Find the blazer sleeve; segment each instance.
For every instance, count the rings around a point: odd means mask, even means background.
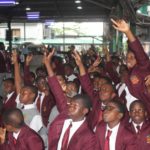
[[[24,78],[23,76],[24,80],[24,84],[27,85],[32,85],[32,83],[30,79],[31,79],[30,71],[29,66],[26,66],[25,64],[24,69]]]
[[[130,43],[128,43],[129,48],[134,52],[137,62],[139,65],[147,65],[145,64],[149,63],[149,59],[142,46],[139,40],[136,38],[136,40]]]
[[[84,75],[79,77],[81,85],[83,89],[90,98],[92,102],[92,104],[96,103],[94,102],[97,101],[98,97],[99,96],[95,94],[93,89],[94,89],[91,82],[89,77],[87,73]]]
[[[48,83],[53,94],[55,98],[57,107],[59,112],[61,113],[62,112],[67,110],[67,100],[65,96],[59,83],[56,77],[57,76],[53,76],[48,78]]]

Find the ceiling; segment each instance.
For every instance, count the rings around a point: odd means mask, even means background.
[[[27,21],[26,16],[26,7],[30,7],[32,9],[29,11],[39,11],[40,13],[40,20],[38,21],[42,21],[47,19],[62,20],[66,21],[75,20],[79,20],[83,19],[88,20],[99,19],[103,19],[108,18],[109,15],[112,9],[112,8],[116,6],[118,2],[118,0],[81,0],[82,2],[81,4],[77,4],[76,5],[75,0],[19,0],[19,4],[15,6],[11,7],[0,7],[0,16],[2,21],[5,20],[9,20],[22,22],[23,21]],[[81,5],[84,8],[81,10],[79,10],[78,11],[77,6]]]
[[[40,19],[36,21],[38,21],[43,22],[48,19],[58,21],[81,21],[79,20],[90,21],[105,20],[109,19],[110,15],[117,17],[123,17],[130,20],[131,21],[136,21],[137,17],[135,12],[139,7],[145,3],[146,3],[150,0],[81,0],[82,2],[81,4],[77,4],[76,5],[75,0],[15,0],[19,2],[19,4],[14,6],[8,7],[0,6],[0,21],[3,22],[9,21],[16,22],[28,22],[26,15],[26,8],[29,7],[32,9],[29,11],[40,12]],[[123,14],[120,14],[117,9],[118,4],[123,11]],[[76,8],[76,7],[80,5],[84,8],[80,10]]]

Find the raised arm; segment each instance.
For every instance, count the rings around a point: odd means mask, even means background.
[[[138,63],[138,64],[142,65],[146,65],[146,63],[149,63],[149,59],[142,46],[138,39],[136,38],[130,29],[129,25],[123,20],[120,20],[116,21],[112,19],[111,20],[113,23],[113,27],[117,30],[122,32],[125,33],[125,34],[127,37],[129,41],[129,46],[134,53],[137,61]]]
[[[53,94],[55,98],[57,107],[60,113],[61,112],[67,110],[67,100],[65,96],[61,86],[58,81],[54,73],[51,65],[51,61],[54,54],[54,48],[47,56],[47,53],[44,53],[43,63],[44,63],[48,73],[49,79],[48,78],[48,83]]]
[[[20,72],[20,68],[18,60],[18,57],[16,56],[18,56],[16,51],[14,50],[12,53],[12,62],[14,65],[14,75],[15,81],[16,91],[18,95],[20,92],[21,87],[22,83],[21,75]]]
[[[24,71],[24,84],[27,85],[32,85],[32,81],[30,80],[31,78],[30,72],[30,68],[29,67],[31,62],[33,58],[33,57],[32,53],[31,55],[27,55],[25,62]]]

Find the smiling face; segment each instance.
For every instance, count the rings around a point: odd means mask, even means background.
[[[134,67],[137,63],[135,56],[133,52],[129,51],[127,54],[126,61],[128,69],[130,69]]]
[[[88,109],[84,106],[82,100],[80,99],[76,100],[71,100],[69,105],[68,106],[68,114],[73,121],[78,121],[82,120],[87,113],[88,113]]]
[[[99,92],[99,96],[100,100],[104,103],[106,103],[111,100],[115,97],[115,93],[113,88],[112,85],[111,85],[107,83],[106,83],[102,85]]]
[[[144,106],[143,105],[143,104],[136,102],[132,104],[131,105],[129,114],[131,118],[134,123],[139,124],[141,123],[146,119],[147,113]]]

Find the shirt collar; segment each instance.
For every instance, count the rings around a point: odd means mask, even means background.
[[[143,123],[142,121],[140,124],[137,124],[132,121],[133,126],[136,128],[138,126],[140,126],[140,129],[142,127]]]
[[[108,126],[108,125],[107,123],[107,128],[105,129],[109,130],[113,132],[118,131],[118,130],[120,123],[118,123],[115,127],[111,128]]]
[[[7,94],[7,99],[8,99],[13,95],[14,91],[12,92]]]
[[[30,104],[24,105],[24,109],[29,109],[36,108],[36,106],[33,102],[33,104]]]

